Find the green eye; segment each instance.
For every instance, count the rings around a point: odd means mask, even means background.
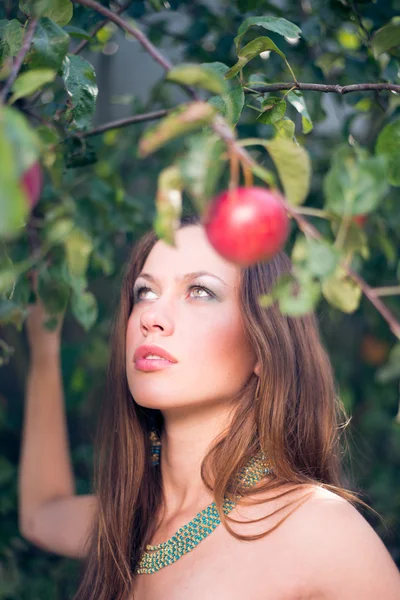
[[[140,297],[142,292],[145,291],[152,291],[150,287],[144,286],[140,286],[135,289],[134,290],[134,301],[136,302],[140,302],[142,298]],[[192,285],[187,288],[186,293],[192,290],[192,289],[196,289],[201,290],[206,292],[209,298],[215,297],[215,295],[209,290],[203,286],[196,285]],[[207,297],[205,296],[194,296],[200,299],[205,298]]]

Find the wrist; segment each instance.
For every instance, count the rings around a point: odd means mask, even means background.
[[[55,347],[51,349],[41,350],[36,350],[33,352],[31,352],[30,361],[32,367],[39,366],[39,367],[56,364],[59,364],[60,360],[60,356],[61,352],[59,347]]]

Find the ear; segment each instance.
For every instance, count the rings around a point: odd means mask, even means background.
[[[259,378],[260,374],[260,364],[261,363],[257,362],[255,368],[254,367],[254,372]]]

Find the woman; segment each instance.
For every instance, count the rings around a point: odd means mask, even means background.
[[[197,217],[184,217],[176,236],[177,247],[168,246],[150,231],[136,244],[125,272],[118,315],[113,329],[106,398],[101,414],[95,448],[94,497],[75,498],[63,446],[62,452],[65,480],[51,491],[49,480],[36,495],[36,510],[29,503],[28,475],[33,489],[34,465],[27,466],[29,450],[25,440],[20,486],[21,506],[25,505],[25,535],[42,547],[66,554],[83,557],[82,581],[74,600],[110,600],[251,599],[292,600],[319,598],[339,599],[390,600],[400,599],[400,579],[397,568],[378,536],[352,504],[363,503],[343,487],[339,438],[341,410],[328,357],[320,342],[315,316],[295,318],[282,315],[277,307],[261,308],[256,298],[268,292],[276,277],[292,268],[284,252],[269,262],[242,269],[222,259],[211,246]],[[76,519],[81,530],[78,544]]]

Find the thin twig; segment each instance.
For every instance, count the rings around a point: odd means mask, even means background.
[[[20,50],[16,58],[8,78],[1,91],[0,96],[0,103],[4,103],[11,88],[20,70],[25,57],[30,48],[31,43],[33,38],[38,20],[36,19],[29,19],[23,42]]]
[[[94,0],[72,0],[74,3],[82,5],[92,9],[106,17],[109,21],[113,22],[125,31],[137,39],[158,64],[167,72],[172,69],[173,66],[159,51],[151,42],[142,31],[137,28],[132,26],[119,16]],[[198,98],[194,91],[189,86],[183,85],[182,86],[193,99],[197,100]]]
[[[299,83],[287,82],[268,84],[258,85],[254,88],[250,87],[254,84],[249,82],[244,86],[244,91],[248,93],[267,93],[272,91],[289,90],[293,88],[300,90],[318,91],[324,93],[337,93],[342,95],[353,92],[366,91],[379,91],[388,90],[400,93],[400,85],[389,83],[368,83],[352,84],[344,86],[338,85],[331,85],[307,83]]]
[[[96,25],[89,34],[91,38],[84,40],[77,45],[71,52],[71,54],[78,55],[99,31],[105,26],[109,23],[109,19],[105,19]],[[115,14],[119,15],[126,11],[129,7],[132,4],[133,0],[128,0],[125,4],[119,7],[115,12]]]
[[[375,292],[375,290],[368,285],[351,267],[347,267],[347,271],[352,278],[359,286],[362,290],[365,295],[380,313],[388,323],[392,331],[396,337],[400,339],[400,323],[396,319],[393,314],[381,300]]]
[[[377,296],[383,296],[400,295],[400,286],[388,286],[384,287],[372,288],[373,293]]]
[[[150,113],[146,113],[133,116],[126,118],[113,121],[99,126],[81,134],[81,137],[87,137],[96,135],[112,129],[117,129],[135,123],[148,121],[156,119],[161,118],[167,115],[170,111],[166,109],[155,111]]]
[[[104,6],[93,0],[73,0],[74,3],[82,5],[92,9],[101,14],[108,20],[114,23],[131,35],[136,38],[153,58],[156,62],[160,64],[164,70],[168,71],[172,68],[172,64],[167,60],[151,42],[138,28],[134,27],[121,18],[118,14],[114,13]]]

